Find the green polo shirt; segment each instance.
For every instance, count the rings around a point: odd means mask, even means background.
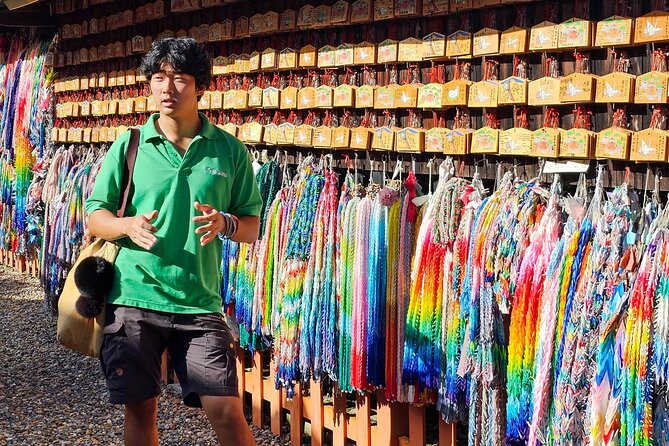
[[[157,210],[159,216],[151,223],[158,229],[156,245],[149,251],[138,246],[127,237],[118,241],[121,248],[115,264],[115,282],[108,298],[109,303],[136,307],[172,313],[188,313],[221,312],[222,304],[219,294],[220,280],[221,242],[218,237],[202,248],[199,241],[202,234],[196,234],[195,230],[200,224],[193,223],[192,218],[202,214],[193,207],[196,201],[239,216],[259,216],[262,202],[247,149],[240,141],[210,123],[204,115],[199,114],[203,124],[201,132],[193,139],[183,158],[171,143],[156,130],[155,122],[159,115],[154,113],[140,130],[140,139],[133,178],[132,200],[127,207],[126,216],[135,216]],[[105,209],[117,213],[126,149],[130,134],[128,130],[112,144],[96,178],[93,190],[86,202],[86,210],[89,215],[96,210]]]

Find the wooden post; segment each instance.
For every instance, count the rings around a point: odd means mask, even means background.
[[[369,393],[365,393],[357,396],[356,421],[357,427],[356,446],[370,446],[371,442],[371,405]]]
[[[403,426],[407,423],[406,405],[401,403],[393,402],[388,402],[385,398],[384,391],[380,389],[377,393],[377,428],[378,436],[375,444],[394,446],[399,446],[399,437],[407,434],[407,426]]]
[[[252,381],[252,410],[253,424],[258,427],[262,427],[262,414],[263,392],[263,375],[262,377],[263,368],[262,353],[256,350],[253,354]]]
[[[282,402],[281,404],[283,388],[276,389],[276,376],[275,365],[272,360],[273,355],[270,355],[270,368],[269,377],[264,384],[264,392],[270,404],[270,420],[271,430],[274,435],[281,435],[282,413]]]
[[[440,416],[439,423],[439,446],[456,446],[457,439],[456,438],[456,425],[452,423],[447,423],[443,421]]]
[[[426,432],[425,409],[423,406],[419,407],[411,405],[409,407],[409,442],[410,446],[425,446],[426,440]]]
[[[346,411],[346,398],[344,393],[340,390],[336,384],[335,385],[333,391],[333,446],[345,446],[347,437],[346,425],[347,426],[346,420],[347,416]]]
[[[322,383],[312,381],[310,386],[312,410],[311,411],[311,442],[312,446],[322,446],[324,437],[324,410],[322,392]]]
[[[22,255],[17,257],[17,267],[18,271],[22,273],[26,272],[26,260],[25,256]]]
[[[301,385],[298,381],[295,385],[294,391],[295,393],[293,397],[290,411],[291,415],[290,429],[291,431],[291,444],[294,446],[301,446],[304,430],[304,421],[302,416],[303,412],[302,407],[302,394]]]

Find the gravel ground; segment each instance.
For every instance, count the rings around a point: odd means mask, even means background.
[[[106,389],[98,361],[69,351],[58,344],[55,338],[55,323],[43,312],[42,293],[36,280],[0,265],[0,445],[14,446],[43,445],[122,445],[123,408],[108,404]],[[176,394],[168,388],[160,399],[158,426],[161,445],[198,446],[216,445],[215,436],[202,411],[184,406]],[[267,430],[252,428],[259,446],[289,446],[286,436],[280,439]]]

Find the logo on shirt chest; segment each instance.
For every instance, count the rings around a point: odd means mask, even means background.
[[[206,167],[205,170],[208,174],[219,176],[226,178],[228,177],[228,174],[226,172],[216,169],[210,167]]]

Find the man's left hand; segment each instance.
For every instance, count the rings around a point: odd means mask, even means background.
[[[203,223],[203,225],[196,228],[195,233],[199,234],[205,233],[200,239],[201,246],[205,246],[217,237],[219,233],[224,231],[225,227],[225,221],[222,215],[213,207],[207,204],[202,204],[196,201],[194,204],[195,209],[203,213],[203,215],[194,217],[192,222],[199,223]]]

